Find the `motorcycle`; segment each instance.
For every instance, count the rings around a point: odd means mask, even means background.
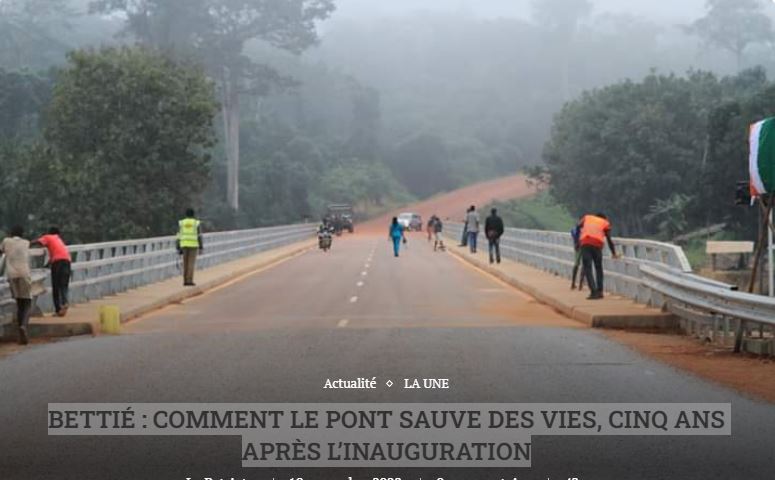
[[[322,229],[318,231],[319,248],[325,252],[331,249],[332,243],[332,235],[330,229]]]

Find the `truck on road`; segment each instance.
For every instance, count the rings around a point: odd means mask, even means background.
[[[354,231],[354,214],[353,207],[348,204],[333,204],[328,206],[326,217],[333,227],[336,234],[339,235],[345,230],[352,234]]]

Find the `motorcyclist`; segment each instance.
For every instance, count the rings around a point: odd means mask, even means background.
[[[319,248],[325,250],[331,249],[332,243],[332,229],[329,225],[324,222],[318,227],[317,234],[319,242]]]

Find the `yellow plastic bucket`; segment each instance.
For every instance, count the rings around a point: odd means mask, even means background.
[[[101,332],[105,334],[119,334],[121,329],[120,310],[117,306],[108,305],[106,306],[101,306],[99,312]]]

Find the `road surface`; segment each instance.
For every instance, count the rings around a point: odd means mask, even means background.
[[[775,476],[775,408],[642,357],[592,330],[583,327],[446,254],[434,253],[421,235],[414,235],[400,258],[393,258],[386,237],[358,235],[336,240],[332,253],[310,252],[185,303],[170,307],[130,324],[122,336],[78,339],[33,347],[0,361],[0,479],[96,479],[273,478],[335,479],[384,477],[466,479],[536,479],[577,477],[584,479],[763,479]],[[506,402],[732,402],[733,437],[594,437],[534,437],[532,470],[297,470],[269,471],[240,469],[240,437],[46,437],[46,411],[48,402],[350,402]],[[376,391],[323,390],[326,378],[450,378],[452,390],[380,389]]]

